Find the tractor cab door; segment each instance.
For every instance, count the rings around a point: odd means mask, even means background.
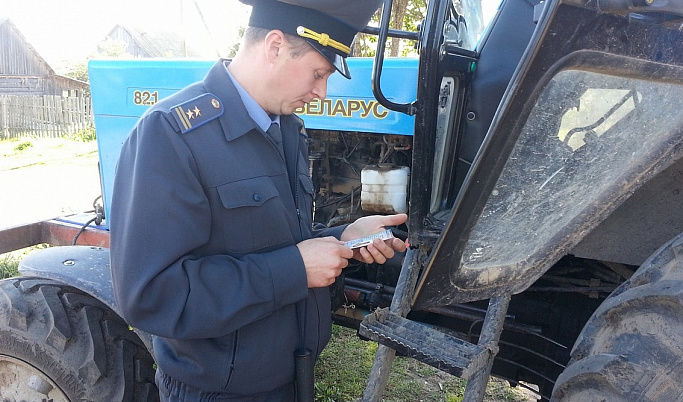
[[[635,5],[629,1],[603,0],[592,2],[552,0],[533,6],[537,17],[528,43],[500,99],[490,99],[496,106],[489,123],[480,124],[486,134],[478,141],[472,139],[479,114],[441,104],[446,97],[434,95],[436,87],[444,95],[443,77],[453,70],[459,73],[462,98],[452,101],[462,105],[474,102],[467,92],[488,78],[476,71],[478,54],[450,50],[445,29],[434,28],[423,37],[411,190],[411,244],[428,244],[431,251],[413,297],[413,310],[421,310],[518,293],[528,287],[646,181],[683,156],[683,33],[680,29],[683,3],[656,0]],[[437,9],[445,2],[432,1],[432,25],[448,25],[448,8]],[[436,136],[447,120],[444,138]],[[458,158],[445,151],[450,143]],[[467,150],[466,144],[476,144],[476,150]]]

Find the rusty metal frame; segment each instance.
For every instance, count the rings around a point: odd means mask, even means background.
[[[82,228],[83,226],[56,218],[42,221],[38,221],[2,229],[0,229],[0,254],[9,252],[41,244],[48,244],[54,246],[59,246],[72,245],[74,238]],[[88,245],[109,248],[109,231],[97,228],[86,227],[79,235],[77,241],[77,245]]]

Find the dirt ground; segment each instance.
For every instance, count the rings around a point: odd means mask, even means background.
[[[41,139],[24,138],[16,140],[0,140],[0,228],[4,228],[63,215],[91,210],[93,202],[101,193],[99,179],[97,145],[95,141],[87,142],[59,139]]]

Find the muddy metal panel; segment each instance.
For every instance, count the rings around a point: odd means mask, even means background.
[[[683,149],[683,32],[658,25],[557,2],[550,2],[508,90],[458,199],[451,217],[434,250],[419,283],[414,305],[418,309],[486,298],[523,291],[645,182],[680,158]]]
[[[639,266],[661,246],[683,231],[683,159],[679,159],[671,166],[641,187],[627,200],[594,230],[587,235],[578,245],[571,250],[570,254],[579,257]]]

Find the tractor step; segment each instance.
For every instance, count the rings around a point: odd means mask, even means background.
[[[487,365],[494,352],[484,347],[467,342],[423,324],[409,320],[398,315],[390,313],[388,309],[379,309],[364,318],[360,325],[359,334],[367,338],[389,347],[404,355],[414,358],[436,368],[461,378],[468,379],[475,373]]]

